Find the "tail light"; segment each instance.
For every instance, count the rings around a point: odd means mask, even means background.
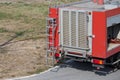
[[[104,60],[93,59],[93,63],[96,64],[100,64],[100,65],[104,64]]]
[[[56,63],[59,63],[60,62],[61,54],[57,53],[55,53]]]
[[[58,57],[56,58],[61,57],[61,54],[57,53],[55,53],[55,57]]]

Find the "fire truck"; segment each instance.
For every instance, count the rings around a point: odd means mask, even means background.
[[[120,1],[118,0],[83,0],[81,1],[72,3],[61,5],[49,7],[49,13],[47,19],[47,25],[46,29],[47,35],[47,51],[46,55],[47,63],[51,62],[52,59],[52,64],[54,64],[56,62],[58,62],[68,58],[76,61],[80,61],[91,62],[94,67],[98,67],[103,68],[107,65],[111,65],[115,67],[120,68]]]

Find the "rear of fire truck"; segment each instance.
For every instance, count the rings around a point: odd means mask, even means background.
[[[46,55],[47,63],[51,62],[53,66],[56,60],[57,63],[58,62],[63,59],[68,58],[78,61],[84,61],[93,63],[93,66],[98,67],[104,67],[104,65],[113,65],[119,67],[120,67],[120,1],[118,0],[84,0],[82,1],[68,4],[52,7],[49,8],[49,15],[47,19],[47,51]]]

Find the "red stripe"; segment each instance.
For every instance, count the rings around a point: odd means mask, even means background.
[[[109,17],[114,16],[120,14],[120,8],[115,8],[117,9],[107,10],[106,12],[106,16]]]

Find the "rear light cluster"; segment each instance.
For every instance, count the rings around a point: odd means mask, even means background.
[[[56,63],[59,63],[60,62],[61,54],[59,53],[55,53]]]
[[[55,57],[58,57],[56,58],[61,57],[61,54],[57,53],[55,53]]]
[[[104,60],[95,59],[94,58],[92,62],[95,64],[99,64],[100,65],[104,64]]]

